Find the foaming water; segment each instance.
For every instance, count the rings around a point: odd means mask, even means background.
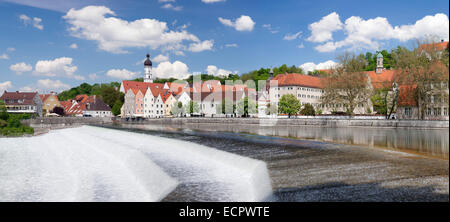
[[[273,193],[266,165],[264,162],[240,156],[193,143],[154,136],[87,126],[78,128],[53,131],[43,136],[28,138],[0,138],[0,201],[159,201],[171,195],[170,200],[185,199],[189,200],[240,201],[258,201],[265,200]]]

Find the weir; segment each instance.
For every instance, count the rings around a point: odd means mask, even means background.
[[[258,201],[265,200],[273,193],[265,162],[240,156],[193,143],[147,135],[88,126],[53,131],[44,135],[28,138],[0,138],[0,201],[160,201],[175,190],[185,187],[182,191],[190,192],[189,185],[195,184],[202,186],[195,191],[202,192],[211,199],[219,201]]]

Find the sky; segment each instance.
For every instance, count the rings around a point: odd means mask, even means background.
[[[242,74],[256,69],[275,67],[283,64],[300,66],[306,71],[328,68],[336,64],[336,57],[346,51],[354,53],[376,52],[383,49],[390,50],[399,45],[412,48],[417,39],[431,38],[449,40],[449,1],[360,1],[344,0],[340,1],[264,0],[79,0],[0,0],[0,91],[38,91],[42,93],[65,90],[85,82],[93,84],[143,77],[145,55],[150,52],[155,78],[184,78],[191,74],[202,73],[217,75],[228,73]]]

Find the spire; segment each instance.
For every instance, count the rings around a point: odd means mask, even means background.
[[[274,77],[274,74],[273,69],[271,66],[269,73],[269,77],[270,79]]]
[[[150,55],[148,52],[146,56],[147,58],[144,63],[144,66],[152,66],[152,63],[150,59]]]

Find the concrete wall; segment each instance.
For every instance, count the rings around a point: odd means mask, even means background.
[[[24,124],[30,126],[34,128],[48,128],[52,129],[70,127],[79,126],[89,124],[101,124],[112,123],[112,118],[108,117],[52,117],[39,117],[39,118],[24,120],[20,121]]]
[[[161,119],[151,119],[138,121],[134,123],[143,124],[168,125],[180,125],[178,126],[193,124],[211,124],[215,125],[228,124],[243,124],[252,125],[250,124],[269,126],[312,126],[335,127],[378,127],[401,128],[449,128],[449,121],[430,121],[408,120],[384,120],[362,119],[271,119],[243,118],[165,118]],[[121,121],[125,122],[124,118]],[[129,123],[133,123],[133,122],[126,122]]]

